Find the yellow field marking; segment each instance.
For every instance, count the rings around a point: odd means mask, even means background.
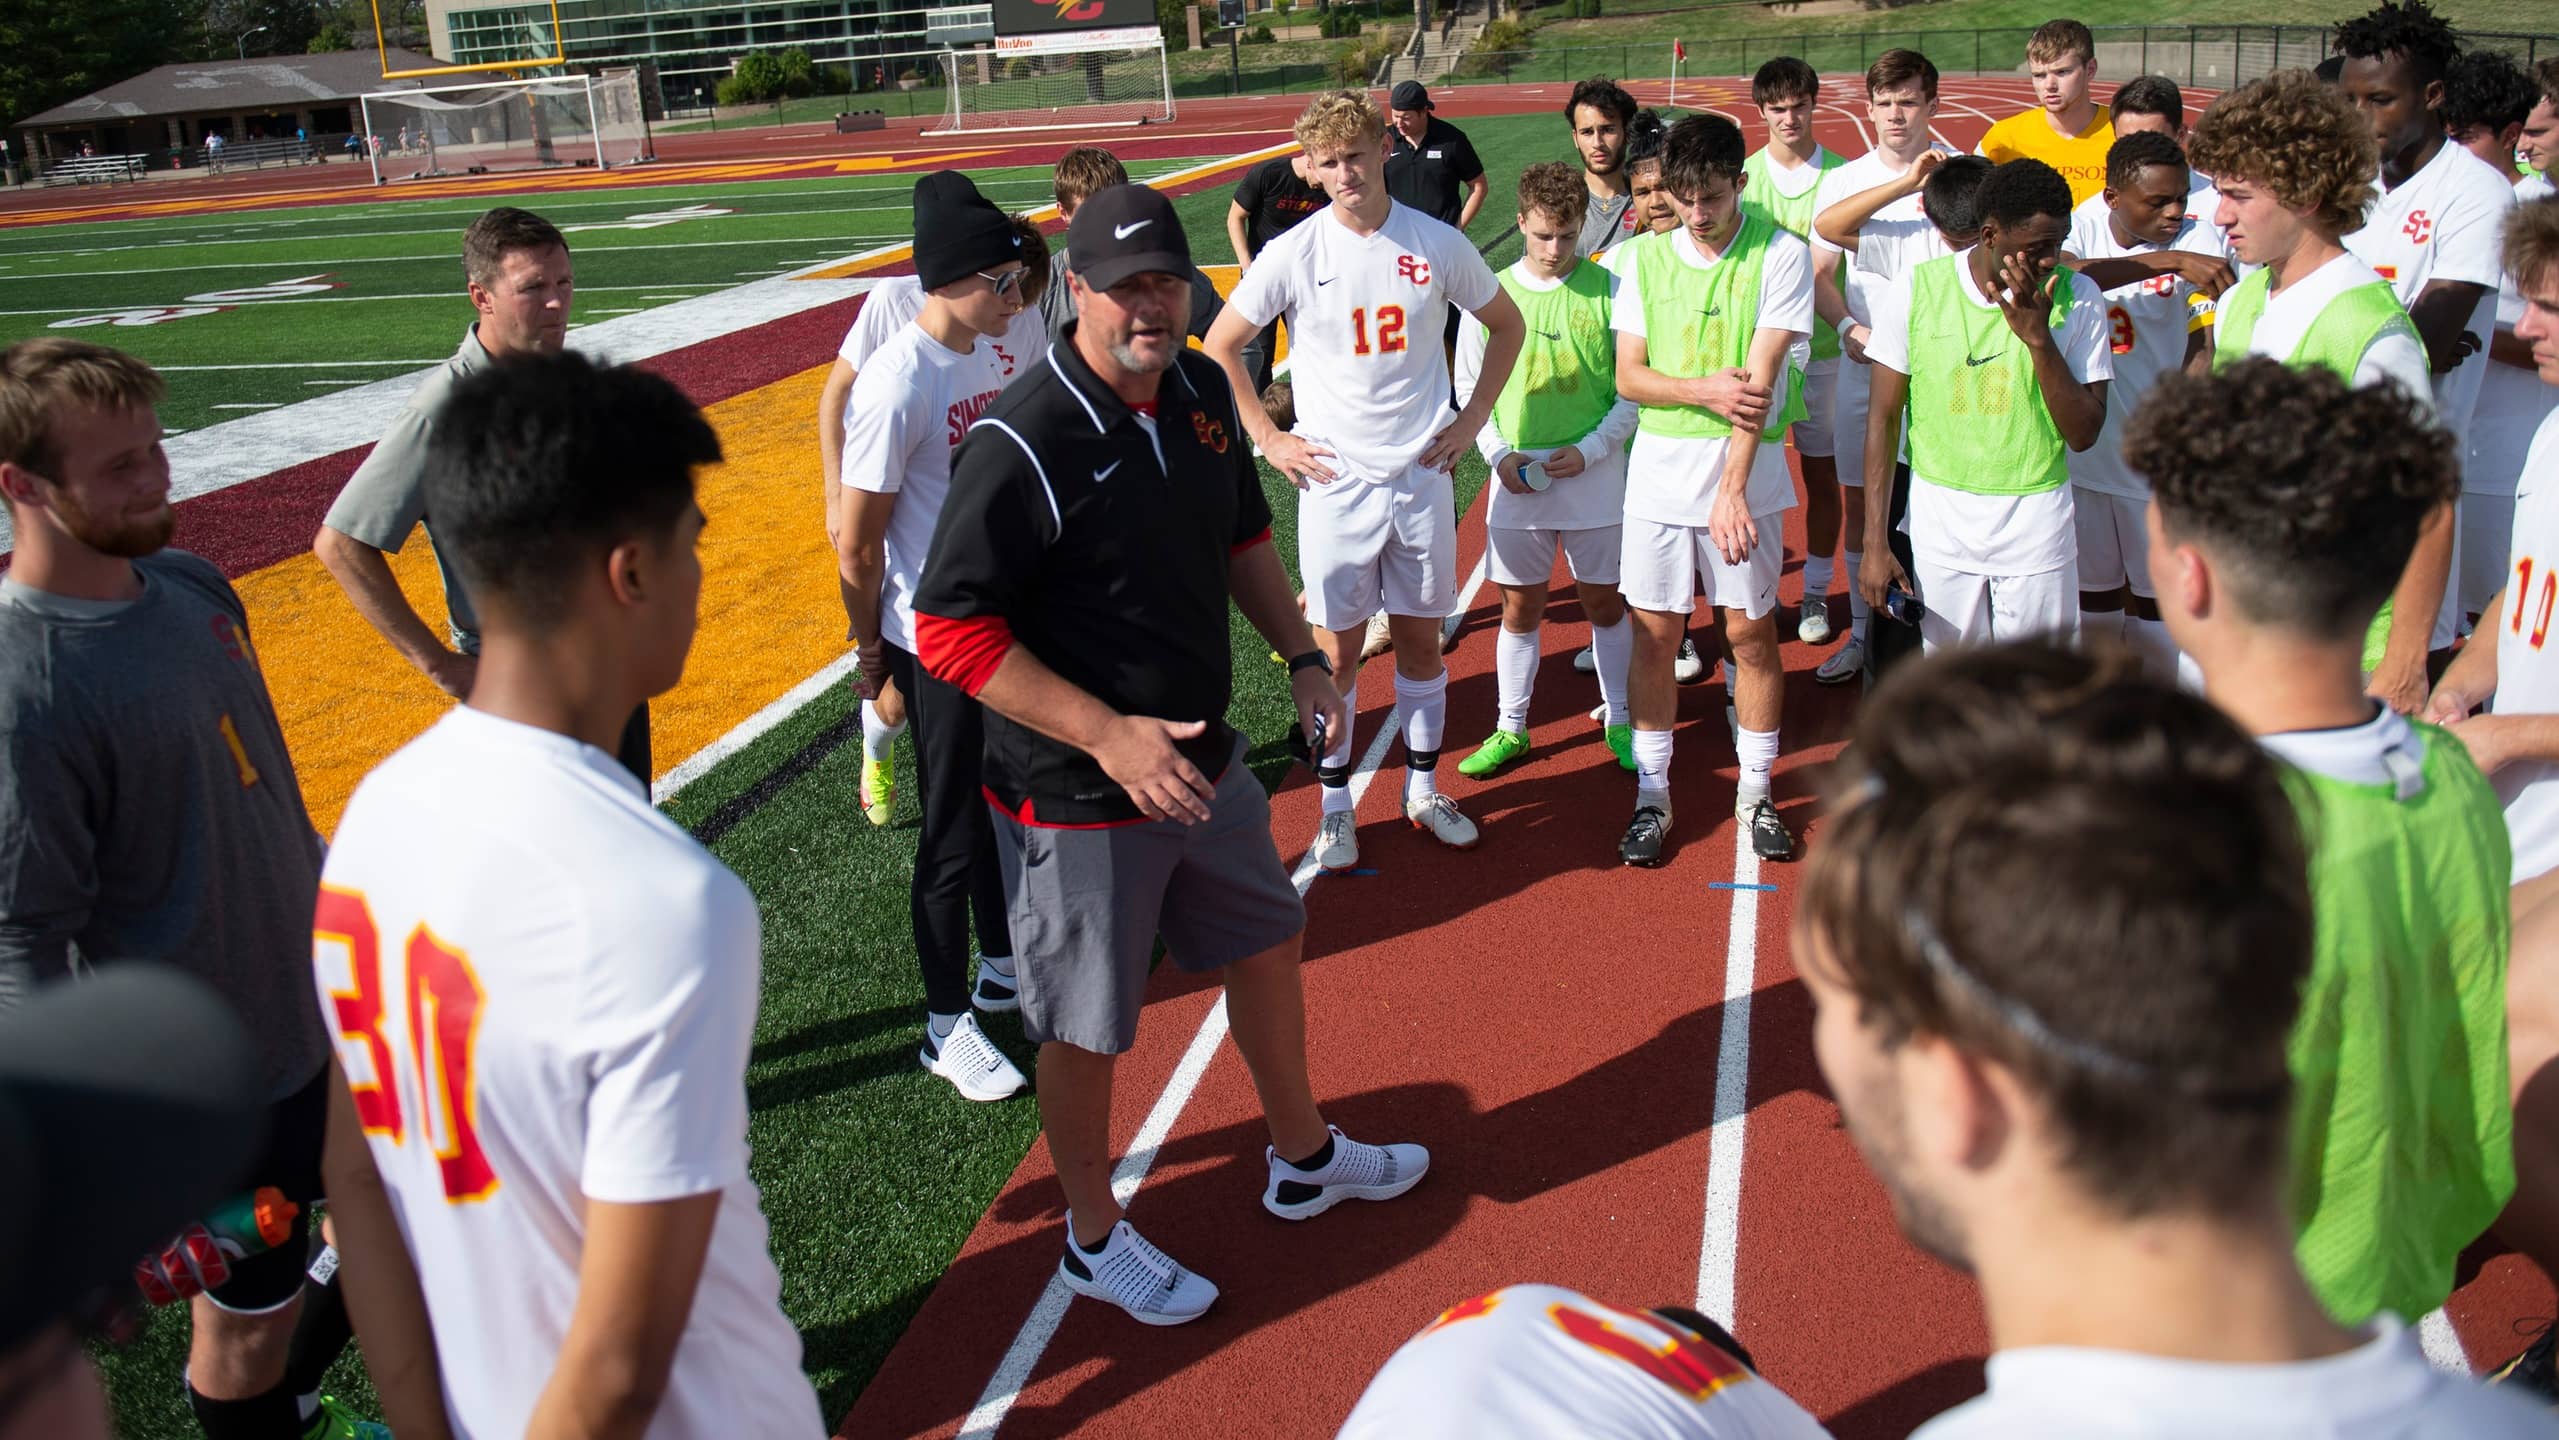
[[[819,507],[815,407],[828,367],[822,365],[707,408],[728,458],[698,475],[698,496],[710,523],[702,539],[701,625],[682,684],[653,703],[653,749],[659,774],[707,746],[844,652],[841,608]],[[357,615],[316,560],[306,552],[237,581],[313,821],[325,833],[332,831],[352,790],[365,773],[439,718],[453,703],[389,649]],[[430,547],[420,534],[391,563],[404,592],[440,626],[441,593]]]

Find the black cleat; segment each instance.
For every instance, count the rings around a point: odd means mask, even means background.
[[[1754,854],[1762,860],[1790,860],[1795,852],[1795,839],[1780,817],[1772,801],[1764,797],[1751,805],[1740,817],[1748,830]]]
[[[1670,814],[1660,806],[1645,804],[1637,809],[1621,841],[1620,858],[1628,866],[1656,867],[1663,863],[1670,826]]]
[[[2490,1383],[2521,1391],[2538,1404],[2547,1407],[2559,1404],[2559,1366],[2554,1366],[2554,1339],[2559,1339],[2559,1324],[2544,1329],[2526,1349],[2490,1376]]]

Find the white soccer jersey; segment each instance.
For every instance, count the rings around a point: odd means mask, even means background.
[[[889,276],[868,293],[837,354],[858,373],[877,349],[910,323],[921,311],[925,297],[917,276]],[[1003,378],[1008,382],[1045,351],[1047,336],[1044,319],[1036,307],[1026,307],[1015,315],[1004,335],[991,342],[1002,367]]]
[[[861,367],[848,398],[841,475],[844,485],[872,492],[897,494],[886,536],[886,569],[879,625],[886,640],[911,653],[916,649],[912,604],[938,515],[949,491],[952,456],[972,423],[992,404],[1004,387],[1004,365],[994,341],[982,336],[966,354],[951,350],[912,324],[894,335]]]
[[[2181,278],[2165,275],[2103,292],[2113,375],[2108,389],[2105,428],[2091,449],[2068,456],[2072,483],[2085,490],[2147,500],[2148,482],[2123,462],[2123,429],[2131,414],[2158,383],[2182,368],[2191,334],[2212,326],[2214,303]],[[2220,230],[2190,215],[2171,246],[2121,242],[2102,194],[2076,208],[2065,249],[2084,260],[2104,260],[2174,249],[2221,257],[2228,251]]]
[[[2541,423],[2559,401],[2559,388],[2544,384],[2534,369],[2485,358],[2484,373],[2469,435],[2468,457],[2463,472],[2464,492],[2512,497],[2526,456]],[[2495,321],[2499,330],[2510,333],[2525,311],[2525,299],[2510,276],[2501,276]],[[2548,179],[2536,174],[2520,179],[2512,189],[2518,204],[2550,196],[2554,189]]]
[[[1492,480],[1486,523],[1491,528],[1577,530],[1616,526],[1623,519],[1627,468],[1627,445],[1641,412],[1621,396],[1590,433],[1575,444],[1585,466],[1580,474],[1554,482],[1545,492],[1519,495]],[[1461,407],[1472,398],[1490,333],[1470,314],[1461,319],[1455,361],[1454,394]],[[1489,415],[1475,442],[1488,466],[1497,470],[1515,447],[1500,432],[1499,416]],[[1511,267],[1515,282],[1534,291],[1549,291],[1563,282],[1531,277],[1522,261]],[[1525,342],[1530,346],[1551,343],[1532,333]]]
[[[1982,494],[1956,488],[1915,469],[1904,522],[1916,557],[1945,569],[1993,577],[2034,576],[2070,563],[2077,549],[2069,485],[2025,495]],[[2094,283],[2073,273],[2073,301],[2054,337],[2070,374],[2081,383],[2112,379],[2106,308]],[[1910,308],[1916,291],[1906,275],[1880,297],[1868,349],[1874,363],[1909,375]],[[1997,308],[1965,274],[1958,290],[1967,302],[1983,311]],[[1969,268],[1969,247],[1954,258],[1959,271]]]
[[[1299,435],[1333,452],[1327,466],[1342,478],[1376,482],[1397,480],[1449,421],[1450,379],[1441,347],[1450,303],[1470,312],[1490,304],[1499,289],[1492,272],[1461,231],[1397,202],[1376,232],[1359,237],[1331,206],[1273,240],[1239,283],[1228,304],[1258,328],[1283,315],[1287,324]]]
[[[2495,626],[2498,684],[2493,709],[2506,714],[2559,714],[2559,634],[2552,633],[2559,606],[2559,413],[2546,418],[2532,443],[2516,496],[2502,615],[2482,617],[2482,627]],[[2517,883],[2559,867],[2559,763],[2517,760],[2490,776],[2506,805],[2515,879]]]
[[[1843,274],[1842,291],[1850,316],[1859,324],[1871,324],[1874,294],[1918,263],[1948,251],[1940,235],[1924,214],[1918,195],[1895,201],[1876,214],[1858,233],[1859,244]],[[1902,172],[1876,150],[1824,173],[1816,195],[1816,214],[1841,201],[1896,179]],[[1837,252],[1817,241],[1823,264]],[[1950,156],[1957,152],[1943,144],[1931,147]]]
[[[1637,430],[1630,455],[1625,514],[1664,525],[1706,526],[1721,484],[1731,437],[1687,437],[1650,434]],[[1781,227],[1773,229],[1761,262],[1759,306],[1754,328],[1792,331],[1799,342],[1810,333],[1814,316],[1811,253],[1803,241]],[[1753,517],[1780,513],[1795,506],[1795,490],[1784,460],[1784,439],[1762,439],[1753,460],[1745,497]],[[1638,267],[1631,265],[1621,272],[1613,309],[1613,327],[1622,334],[1646,337],[1646,320]],[[1652,242],[1667,245],[1685,266],[1702,274],[1723,261],[1704,256],[1684,227]],[[1772,415],[1789,402],[1787,372],[1781,365],[1772,397]]]
[[[825,1435],[795,1329],[783,1313],[759,1195],[748,1174],[746,1071],[758,1005],[760,929],[747,887],[650,804],[646,791],[604,750],[463,706],[376,768],[354,792],[328,857],[315,922],[314,975],[368,1142],[422,1286],[455,1433],[469,1440],[520,1437],[555,1367],[577,1300],[588,1203],[650,1204],[718,1193],[718,1219],[652,1434],[672,1440]]]
[[[1650,1314],[1612,1306],[1559,1286],[1519,1284],[1456,1306],[1397,1351],[1372,1381],[1340,1432],[1340,1440],[1545,1440],[1565,1436],[1604,1440],[1826,1440],[1828,1432],[1793,1400],[1708,1340]]]
[[[2502,278],[2501,246],[2504,220],[2514,203],[2511,177],[2503,176],[2458,145],[2445,142],[2435,157],[2399,186],[2378,196],[2361,229],[2343,237],[2341,243],[2392,284],[2403,305],[2413,308],[2419,294],[2430,281],[2471,282],[2488,287],[2465,328],[2485,340],[2494,321],[2495,293]],[[2446,375],[2431,377],[2440,420],[2463,447],[2489,362],[2484,354],[2473,354]]]

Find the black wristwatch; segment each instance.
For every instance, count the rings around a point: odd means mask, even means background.
[[[1309,668],[1320,668],[1329,678],[1333,673],[1333,667],[1327,655],[1321,649],[1311,649],[1288,660],[1287,667],[1292,678],[1298,671]]]

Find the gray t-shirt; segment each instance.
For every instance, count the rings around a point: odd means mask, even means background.
[[[1627,235],[1625,221],[1632,204],[1631,191],[1623,195],[1590,198],[1585,217],[1577,242],[1576,255],[1585,258],[1611,247]]]
[[[1076,318],[1077,310],[1072,291],[1063,272],[1065,254],[1062,250],[1056,259],[1059,269],[1042,295],[1039,307],[1052,341],[1062,336],[1068,323]],[[1202,340],[1225,304],[1210,278],[1195,265],[1191,273],[1192,297],[1188,335]]]
[[[477,339],[475,325],[468,329],[453,357],[426,376],[388,430],[332,503],[323,523],[357,541],[390,554],[400,551],[413,531],[424,521],[433,542],[432,519],[427,516],[423,482],[425,449],[436,414],[455,382],[490,365],[493,361]],[[456,571],[440,551],[436,554],[449,615],[450,636],[458,648],[477,653],[477,621]]]
[[[244,606],[215,566],[194,555],[172,549],[134,562],[144,594],[122,605],[79,601],[0,581],[0,1008],[81,965],[153,960],[193,973],[226,997],[262,1048],[271,1096],[289,1096],[316,1076],[329,1053],[310,978],[312,921],[322,856],[250,637]]]

